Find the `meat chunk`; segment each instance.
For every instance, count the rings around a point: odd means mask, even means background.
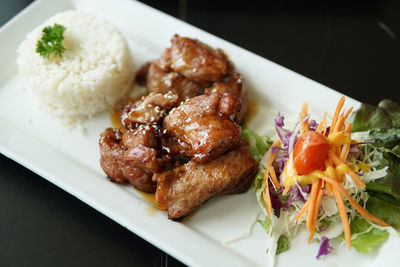
[[[148,92],[151,92],[165,94],[169,92],[175,93],[179,96],[181,100],[185,100],[193,97],[199,95],[208,84],[200,84],[192,81],[178,73],[174,72],[165,72],[159,67],[155,64],[150,64],[149,71],[148,70],[146,85]]]
[[[171,40],[171,48],[166,50],[162,56],[164,64],[159,63],[160,67],[164,66],[164,70],[169,63],[172,70],[179,73],[193,81],[198,83],[211,82],[216,82],[221,81],[228,72],[231,66],[224,52],[220,49],[214,49],[207,45],[197,40],[181,37],[179,35],[175,35]]]
[[[122,136],[122,143],[126,148],[131,148],[139,146],[143,146],[151,148],[158,149],[161,147],[161,130],[159,126],[155,123],[151,124],[143,124],[139,126],[133,130],[129,130],[125,132]]]
[[[100,165],[111,181],[118,183],[125,183],[129,182],[136,188],[142,191],[151,193],[155,191],[156,184],[152,179],[153,174],[160,171],[161,169],[157,155],[157,150],[151,147],[145,145],[151,146],[155,145],[154,141],[159,130],[152,127],[146,128],[146,126],[142,126],[132,131],[128,131],[122,135],[121,131],[117,129],[108,128],[101,134],[99,143],[100,149]]]
[[[226,93],[223,94],[214,94],[198,96],[188,100],[172,111],[165,118],[163,122],[163,126],[165,134],[165,139],[163,139],[163,146],[169,149],[169,152],[173,155],[177,154],[189,157],[193,160],[199,162],[203,162],[222,154],[241,142],[241,130],[239,125],[232,120],[235,115],[240,109],[240,104],[232,94]]]
[[[100,136],[99,147],[100,145],[100,164],[102,168],[109,178],[113,181],[119,183],[125,183],[126,181],[123,174],[123,170],[120,165],[120,161],[123,157],[126,150],[126,148],[119,143],[122,139],[122,133],[117,129],[107,128]]]
[[[253,159],[245,142],[242,142],[238,148],[211,161],[204,163],[200,163],[192,161],[168,171],[155,174],[154,177],[157,182],[156,199],[158,207],[162,210],[167,210],[169,219],[178,219],[189,214],[202,204],[215,195],[222,194],[233,194],[246,192],[251,184],[257,171],[257,162]]]
[[[220,93],[230,93],[234,95],[240,103],[241,107],[239,111],[236,115],[235,120],[238,124],[242,123],[247,115],[248,103],[247,92],[244,81],[242,75],[238,73],[234,73],[232,76],[228,77],[227,82],[222,82],[216,83],[211,87],[205,89],[205,94]]]
[[[157,65],[162,71],[166,72],[170,72],[172,71],[171,66],[171,48],[169,47],[170,48],[166,48],[164,52],[161,56],[161,57],[153,61],[153,63]]]
[[[164,94],[156,93],[150,93],[145,97],[140,100],[133,103],[126,104],[121,111],[121,121],[123,126],[128,129],[132,129],[136,128],[139,124],[153,123],[157,122],[163,118],[168,114],[169,110],[178,105],[179,101],[178,95],[171,93]]]

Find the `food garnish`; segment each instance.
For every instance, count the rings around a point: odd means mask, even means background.
[[[62,57],[62,55],[65,50],[64,46],[61,44],[64,39],[64,32],[67,28],[62,25],[55,23],[54,26],[48,26],[42,29],[42,35],[41,39],[37,41],[36,48],[36,52],[40,54],[43,58],[49,59],[51,54],[53,54],[57,56]]]
[[[327,122],[329,117],[327,112],[319,124],[309,116],[307,103],[303,104],[298,121],[293,130],[286,129],[283,115],[279,113],[275,119],[275,126],[279,139],[275,141],[265,155],[252,155],[261,158],[259,170],[254,182],[254,188],[259,205],[264,213],[266,219],[258,220],[269,234],[268,252],[272,265],[275,255],[289,249],[290,240],[296,235],[298,229],[304,225],[308,232],[308,242],[314,239],[321,244],[317,259],[330,253],[337,244],[331,240],[345,241],[349,250],[353,246],[359,253],[369,253],[379,244],[386,240],[390,234],[395,234],[400,227],[400,189],[397,185],[399,180],[400,146],[399,122],[400,114],[400,106],[390,100],[383,100],[377,108],[364,104],[351,116],[352,108],[344,109],[345,98],[341,97],[332,117],[331,123]],[[250,142],[250,150],[254,151],[255,143]],[[263,138],[252,133],[258,141]],[[353,128],[366,132],[353,132]],[[383,210],[377,207],[382,204]]]
[[[349,221],[343,199],[344,196],[356,210],[364,217],[382,226],[388,226],[388,224],[372,215],[353,200],[341,184],[345,174],[349,174],[354,182],[360,187],[364,189],[365,185],[359,175],[352,170],[346,160],[349,150],[351,142],[351,123],[345,123],[352,109],[350,109],[340,114],[342,108],[344,103],[344,97],[342,97],[337,106],[330,128],[322,126],[312,132],[309,127],[309,120],[306,116],[307,112],[307,104],[304,104],[300,115],[300,136],[294,148],[293,152],[286,168],[291,170],[287,170],[282,177],[285,188],[284,193],[288,192],[295,183],[312,183],[310,197],[305,203],[303,207],[295,218],[295,221],[299,221],[307,212],[306,222],[306,226],[310,234],[307,242],[310,242],[315,232],[317,225],[317,218],[321,203],[322,196],[325,194],[335,196],[344,230],[346,242],[349,249],[351,248],[351,234]],[[271,171],[272,166],[268,165],[265,177],[269,177],[273,184],[277,183],[275,171]],[[269,194],[265,193],[263,196],[269,208],[271,202],[269,198]],[[268,191],[267,179],[265,179],[266,187],[265,192]],[[294,167],[289,165],[293,162]],[[272,211],[268,213],[272,216]]]

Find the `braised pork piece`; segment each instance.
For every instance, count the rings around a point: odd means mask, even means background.
[[[100,136],[100,165],[109,178],[114,182],[119,183],[125,183],[129,182],[136,188],[142,191],[150,193],[155,192],[156,184],[152,179],[153,174],[161,170],[157,154],[156,146],[159,138],[158,136],[159,130],[157,125],[152,124],[143,126],[143,125],[132,131],[130,130],[124,134],[118,129],[107,128]]]
[[[189,157],[194,161],[204,162],[222,154],[240,143],[241,137],[241,133],[240,126],[232,120],[240,109],[240,102],[237,101],[232,94],[226,93],[222,94],[216,93],[212,93],[214,94],[198,96],[188,100],[172,111],[165,118],[162,124],[166,137],[163,141],[163,146],[168,147],[172,155],[177,154]]]
[[[214,195],[220,195],[242,193],[247,191],[257,171],[257,164],[253,159],[245,142],[242,142],[238,148],[220,156],[213,160],[203,163],[199,163],[194,161],[190,161],[171,170],[155,174],[155,179],[157,183],[156,200],[157,204],[161,210],[167,210],[169,219],[178,219],[187,215]]]
[[[148,95],[133,103],[127,104],[121,108],[122,129],[107,128],[100,136],[100,165],[111,181],[118,183],[129,183],[139,190],[151,193],[155,192],[159,209],[168,211],[168,218],[176,220],[187,215],[214,195],[233,194],[247,191],[257,170],[257,163],[252,159],[246,142],[242,141],[240,123],[244,121],[247,114],[247,93],[242,76],[234,71],[234,67],[222,50],[213,48],[197,40],[174,35],[171,41],[171,47],[166,49],[160,58],[144,64],[137,74],[136,81],[147,87]]]

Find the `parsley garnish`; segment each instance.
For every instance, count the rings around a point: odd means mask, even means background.
[[[65,49],[62,45],[62,41],[64,40],[64,36],[63,35],[66,28],[63,26],[55,23],[53,27],[49,26],[45,27],[42,31],[42,38],[37,42],[36,47],[36,52],[40,54],[42,56],[48,60],[50,56],[53,52],[56,56],[58,56],[62,57],[62,53],[66,50]]]

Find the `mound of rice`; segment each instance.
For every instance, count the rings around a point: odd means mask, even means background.
[[[91,14],[76,10],[59,13],[49,19],[30,33],[18,48],[18,56],[17,63],[22,79],[23,87],[32,92],[44,108],[66,123],[72,123],[88,117],[99,112],[112,108],[119,100],[127,95],[133,84],[134,74],[134,69],[129,49],[124,38],[115,27],[103,19]],[[42,35],[42,29],[46,26],[52,26],[56,23],[66,27],[63,44],[66,50],[61,57],[51,55],[50,60],[45,59],[36,52],[36,44]]]

